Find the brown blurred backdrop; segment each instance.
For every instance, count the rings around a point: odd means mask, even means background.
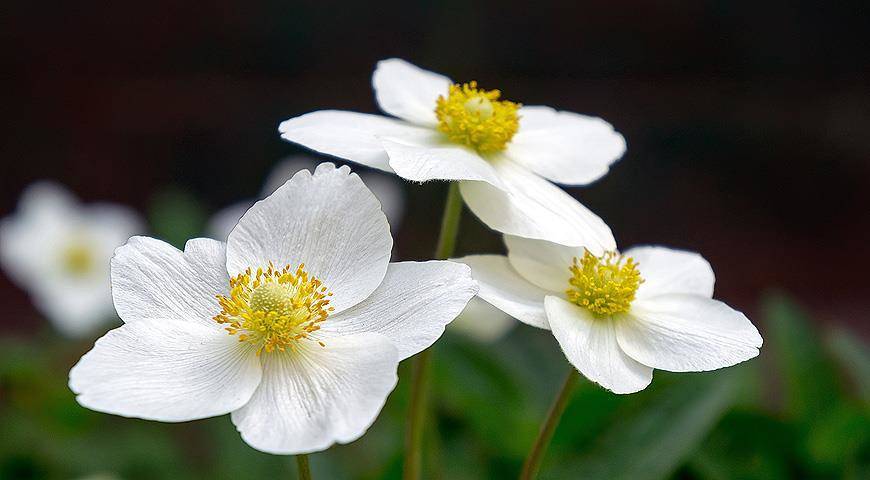
[[[717,296],[751,313],[763,292],[776,287],[791,292],[826,321],[850,325],[866,335],[870,296],[866,245],[870,235],[870,90],[866,2],[614,2],[610,4],[570,2],[361,2],[217,1],[213,5],[159,0],[148,2],[5,2],[0,20],[3,126],[0,136],[0,216],[13,212],[20,191],[35,179],[50,178],[66,184],[84,199],[120,201],[146,212],[158,193],[177,188],[191,193],[211,210],[257,194],[272,164],[299,149],[278,139],[278,121],[313,109],[334,108],[376,112],[369,78],[376,60],[396,55],[461,81],[476,79],[486,88],[500,88],[508,99],[602,116],[627,137],[627,155],[597,185],[569,190],[609,222],[622,246],[655,242],[701,251],[718,273]],[[444,185],[407,186],[408,213],[397,239],[400,254],[407,258],[427,258],[434,242]],[[7,324],[19,331],[39,328],[26,294],[0,275],[0,296]],[[498,251],[499,239],[467,215],[460,252]]]

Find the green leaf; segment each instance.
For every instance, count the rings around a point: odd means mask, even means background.
[[[617,480],[622,479],[641,480],[663,478],[673,473],[697,448],[727,410],[734,402],[739,389],[739,374],[732,371],[724,371],[711,374],[687,375],[685,379],[673,385],[656,392],[645,406],[621,417],[601,437],[591,451],[576,460],[555,461],[549,470],[545,464],[543,478],[572,478]]]
[[[813,326],[807,314],[795,303],[786,297],[778,294],[766,297],[763,307],[766,321],[767,333],[766,347],[771,351],[782,374],[785,413],[790,417],[800,420],[803,424],[808,424],[821,415],[840,398],[840,390],[834,370],[823,349],[820,335]]]
[[[699,451],[691,458],[688,467],[695,477],[705,480],[727,480],[732,479],[755,480],[770,480],[795,478],[791,466],[798,439],[791,426],[762,412],[737,410],[728,413],[705,441]]]
[[[870,349],[858,338],[844,329],[837,329],[828,337],[827,346],[832,355],[848,378],[852,380],[861,399],[865,402],[870,402]]]

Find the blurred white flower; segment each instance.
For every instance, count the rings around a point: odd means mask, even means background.
[[[505,236],[508,255],[476,255],[457,259],[472,267],[473,275],[480,285],[480,297],[524,323],[552,331],[568,360],[587,378],[616,393],[634,393],[647,387],[651,381],[653,368],[676,372],[707,371],[734,365],[757,356],[763,341],[756,328],[743,314],[713,299],[714,275],[709,263],[698,254],[654,246],[635,247],[621,254],[612,251],[597,257],[586,251],[541,241]]]
[[[396,383],[398,362],[427,348],[440,337],[446,325],[456,317],[478,290],[467,266],[447,261],[389,263],[392,241],[387,223],[376,199],[356,174],[328,163],[319,165],[313,175],[304,169],[268,197],[249,208],[225,243],[208,239],[191,239],[182,252],[163,242],[145,237],[134,237],[116,253],[111,265],[114,302],[124,325],[101,338],[70,372],[70,386],[83,406],[102,412],[162,421],[185,421],[229,413],[245,442],[259,450],[281,455],[313,452],[360,437],[376,417]]]
[[[359,176],[379,201],[393,232],[398,231],[403,217],[405,202],[404,193],[400,184],[389,176],[375,172],[358,172]],[[277,164],[267,177],[261,194],[262,198],[268,196],[300,170],[306,169],[313,170],[318,163],[310,157],[302,155],[295,155],[286,158]],[[225,240],[247,209],[254,205],[254,200],[237,202],[217,212],[208,222],[206,234],[211,238]]]
[[[461,181],[460,190],[467,205],[489,227],[508,234],[547,240],[571,246],[585,246],[598,253],[616,248],[608,226],[598,217],[549,181],[571,185],[584,185],[602,177],[625,150],[625,139],[604,120],[542,106],[524,106],[501,99],[499,90],[484,91],[475,82],[459,85],[444,76],[421,69],[400,59],[388,59],[378,63],[372,81],[378,104],[383,111],[398,118],[334,110],[315,111],[283,122],[278,128],[283,138],[317,151],[392,173],[411,181],[446,180]]]
[[[460,333],[480,342],[485,343],[495,342],[503,337],[517,323],[512,317],[475,296],[467,305],[463,311],[450,325],[451,331]]]
[[[78,337],[94,333],[100,325],[114,317],[109,279],[109,261],[115,248],[122,244],[132,235],[143,232],[144,228],[137,214],[125,207],[106,203],[83,205],[65,188],[55,183],[40,182],[30,186],[22,195],[16,213],[0,221],[0,261],[9,277],[29,292],[35,305],[63,335]]]

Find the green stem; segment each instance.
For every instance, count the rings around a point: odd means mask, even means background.
[[[298,471],[298,476],[299,480],[312,480],[312,476],[310,470],[308,455],[304,454],[296,455]]]
[[[559,393],[551,407],[529,454],[524,463],[522,471],[520,475],[520,480],[531,480],[536,477],[542,460],[545,453],[554,434],[555,430],[564,411],[579,377],[577,371],[572,367]]]
[[[417,355],[414,360],[410,403],[405,442],[405,451],[406,455],[403,472],[403,480],[416,480],[420,478],[422,462],[422,443],[423,429],[425,422],[429,372],[431,361],[431,350],[427,349]],[[441,260],[449,258],[453,255],[456,243],[462,211],[462,200],[460,195],[458,182],[451,182],[447,196],[441,223],[441,228],[435,253],[435,258]]]

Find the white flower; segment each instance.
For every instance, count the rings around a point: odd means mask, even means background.
[[[676,372],[705,371],[731,366],[757,356],[763,341],[756,328],[743,314],[713,299],[714,275],[710,265],[699,254],[654,246],[635,247],[622,253],[608,252],[598,258],[585,250],[505,235],[508,255],[477,255],[458,259],[470,266],[480,286],[479,297],[527,324],[552,331],[568,360],[587,378],[616,393],[632,393],[644,389],[651,382],[653,368]]]
[[[430,346],[478,290],[466,265],[445,261],[388,263],[392,242],[387,222],[374,196],[350,169],[321,163],[313,175],[305,169],[246,212],[225,243],[209,239],[190,239],[182,252],[159,240],[136,236],[117,251],[112,261],[112,282],[115,305],[125,324],[101,338],[70,372],[70,386],[83,406],[107,413],[170,422],[191,420],[229,413],[244,440],[258,450],[279,454],[307,453],[355,440],[371,425],[397,381],[397,362]]]
[[[62,334],[73,337],[87,336],[114,316],[109,281],[109,260],[115,248],[132,235],[143,232],[143,227],[138,216],[129,208],[107,203],[83,205],[65,188],[55,183],[40,182],[30,186],[23,194],[16,213],[0,221],[0,261],[9,277],[30,293],[34,303]]]
[[[397,231],[400,227],[404,212],[404,193],[401,186],[392,177],[376,172],[357,172],[366,185],[381,203],[381,207],[393,231]],[[303,155],[295,155],[286,158],[275,166],[267,177],[260,196],[265,197],[269,195],[282,185],[297,172],[304,169],[313,170],[317,164],[314,159]],[[254,200],[237,202],[215,213],[209,221],[206,230],[207,235],[211,238],[225,240],[245,212],[254,204]]]
[[[625,150],[625,139],[604,120],[541,106],[523,106],[500,99],[500,92],[479,90],[475,82],[458,86],[445,76],[423,70],[400,59],[379,61],[372,80],[377,101],[383,111],[398,118],[334,110],[316,111],[282,122],[279,129],[283,138],[317,151],[393,173],[411,181],[450,180],[460,181],[461,194],[469,208],[488,226],[501,232],[574,246],[583,246],[599,252],[615,249],[609,228],[602,220],[549,181],[571,185],[587,184],[603,176]]]
[[[463,311],[450,325],[451,331],[460,333],[482,343],[490,343],[500,340],[516,324],[515,320],[510,316],[477,297],[471,300]]]

